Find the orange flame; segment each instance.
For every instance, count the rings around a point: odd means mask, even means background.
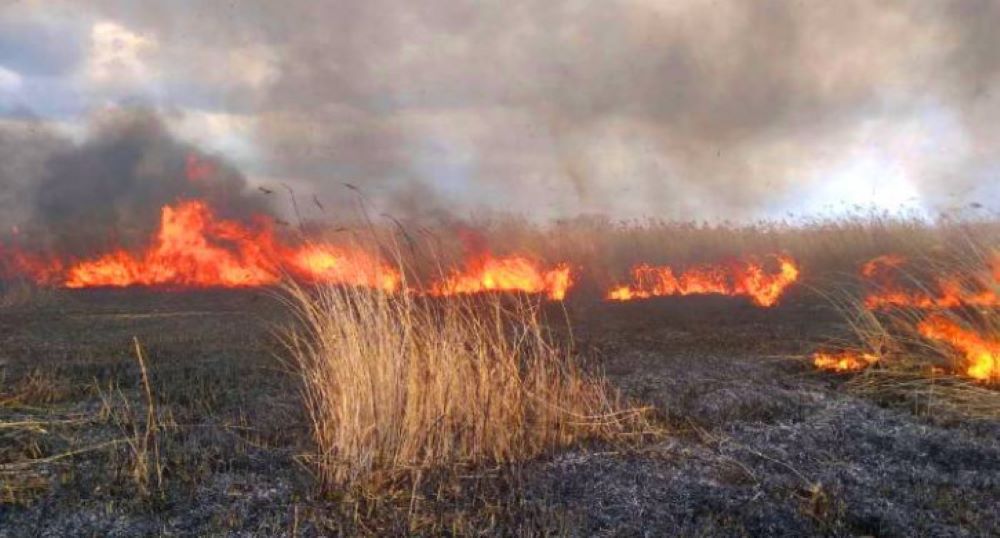
[[[294,272],[309,280],[354,285],[381,289],[388,292],[398,291],[401,284],[400,272],[361,251],[346,249],[329,245],[307,245],[296,250],[288,257],[290,266]]]
[[[813,363],[815,367],[825,370],[839,372],[846,372],[859,371],[879,361],[878,356],[869,353],[865,353],[849,350],[845,350],[837,352],[817,352],[813,354]]]
[[[161,212],[160,226],[152,246],[137,257],[124,250],[118,250],[93,260],[84,261],[70,267],[64,285],[70,288],[78,288],[99,286],[172,285],[200,287],[209,286],[235,287],[268,285],[278,281],[277,270],[267,253],[273,249],[273,239],[269,226],[263,225],[257,230],[250,230],[235,222],[215,219],[206,204],[200,201],[189,201],[173,206],[165,206]]]
[[[27,277],[42,285],[51,285],[59,282],[64,271],[63,265],[60,261],[50,259],[14,248],[15,249],[6,248],[0,243],[0,279],[19,278]]]
[[[748,296],[757,306],[768,307],[774,306],[788,287],[799,279],[800,270],[796,262],[788,256],[781,255],[775,257],[778,263],[778,272],[768,273],[762,264],[755,260],[742,261],[727,265],[705,265],[692,267],[677,276],[671,267],[640,264],[632,269],[633,282],[627,285],[613,287],[607,294],[608,300],[623,301],[662,296],[699,294],[718,294],[730,296]]]
[[[861,275],[878,285],[878,289],[869,293],[865,298],[865,307],[874,310],[896,307],[911,307],[921,309],[943,308],[945,309],[966,306],[989,307],[1000,306],[1000,295],[997,291],[997,286],[1000,281],[1000,256],[993,262],[992,275],[986,273],[975,275],[942,275],[934,278],[934,286],[926,289],[916,289],[904,287],[898,283],[899,273],[907,261],[904,257],[893,254],[880,256],[869,261],[862,266]]]
[[[400,280],[399,272],[358,250],[321,245],[310,245],[294,248],[281,245],[275,238],[271,221],[265,218],[258,218],[252,228],[236,222],[216,218],[203,201],[188,201],[162,208],[159,228],[151,246],[138,255],[122,250],[118,250],[95,259],[80,262],[69,266],[62,284],[67,288],[144,286],[221,287],[245,287],[271,285],[280,281],[282,270],[287,270],[296,276],[313,281],[372,287],[392,291],[398,288]]]
[[[919,323],[918,328],[919,333],[926,338],[946,343],[964,354],[966,362],[966,374],[973,379],[986,382],[1000,382],[1000,341],[991,340],[942,316],[933,316]]]
[[[431,295],[444,296],[492,291],[518,291],[528,293],[544,293],[550,300],[563,300],[568,290],[573,284],[569,265],[561,264],[550,270],[544,270],[533,260],[520,256],[494,257],[486,253],[470,261],[464,271],[454,271],[443,279],[433,284],[430,291]]]

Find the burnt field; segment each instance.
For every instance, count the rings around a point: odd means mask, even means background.
[[[235,534],[276,535],[455,533],[606,535],[660,534],[789,535],[988,535],[1000,527],[1000,421],[949,414],[911,400],[869,396],[848,389],[846,377],[813,369],[808,355],[828,339],[850,333],[841,313],[806,292],[789,293],[779,306],[762,310],[741,297],[687,296],[618,303],[580,297],[545,305],[545,317],[561,342],[630,399],[651,407],[659,433],[623,442],[594,439],[510,464],[473,466],[449,481],[433,480],[433,468],[403,493],[366,497],[321,488],[307,454],[315,452],[301,384],[277,335],[294,320],[272,291],[157,292],[136,290],[55,291],[0,311],[0,496],[0,536],[61,535]],[[133,338],[142,343],[139,362]]]

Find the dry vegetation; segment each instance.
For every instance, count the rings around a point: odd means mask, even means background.
[[[17,279],[12,279],[8,280],[0,279],[0,311],[7,309],[33,304],[37,304],[47,299],[47,293],[36,286],[25,280]]]
[[[853,362],[844,369],[861,371],[851,380],[850,389],[885,402],[901,402],[928,416],[964,419],[1000,419],[1000,304],[995,299],[1000,296],[1000,244],[995,229],[960,230],[950,237],[950,243],[937,243],[897,270],[900,282],[882,283],[866,280],[828,292],[854,333],[852,338],[840,344],[841,352],[836,356],[849,357]],[[899,293],[900,304],[874,306],[871,299]]]
[[[5,442],[4,449],[0,450],[0,504],[29,505],[46,492],[55,469],[56,477],[61,474],[57,469],[81,455],[93,452],[106,452],[112,457],[106,470],[112,474],[119,474],[116,469],[121,470],[124,484],[145,500],[155,493],[162,493],[163,467],[160,458],[160,440],[158,435],[163,425],[157,411],[142,348],[137,338],[134,343],[136,361],[140,369],[144,398],[141,402],[135,401],[112,382],[107,388],[95,387],[102,403],[97,410],[80,413],[61,412],[59,405],[80,392],[50,370],[35,369],[8,387],[1,383],[0,408],[18,416],[15,420],[0,421],[0,440]],[[73,433],[107,425],[113,427],[119,434],[100,442],[88,442],[85,435],[81,440]]]
[[[983,244],[1000,244],[1000,218],[991,215],[954,217],[942,215],[936,221],[874,212],[861,213],[836,219],[768,221],[747,224],[667,221],[655,219],[618,221],[602,217],[579,217],[541,225],[516,215],[482,216],[460,224],[448,222],[443,225],[391,221],[386,227],[376,226],[378,237],[396,236],[408,269],[420,276],[439,276],[442,267],[460,265],[463,256],[481,249],[498,254],[527,254],[552,264],[566,262],[578,273],[583,289],[594,284],[603,290],[608,284],[623,279],[636,263],[681,266],[715,262],[746,255],[788,253],[802,264],[807,285],[829,291],[844,284],[846,275],[856,275],[861,263],[890,252],[914,258],[973,240]],[[342,241],[347,234],[365,243],[371,237],[373,225],[343,223],[311,226],[306,228],[339,230],[328,237]],[[396,248],[387,248],[387,259],[395,259]]]
[[[601,376],[584,370],[552,340],[541,321],[537,304],[524,297],[505,302],[500,296],[462,297],[441,301],[338,287],[311,289],[291,287],[290,300],[302,326],[286,337],[301,380],[318,452],[310,459],[327,490],[359,489],[368,494],[397,489],[401,483],[412,485],[426,475],[450,474],[476,465],[517,463],[584,440],[617,441],[655,432],[647,408],[631,407]]]

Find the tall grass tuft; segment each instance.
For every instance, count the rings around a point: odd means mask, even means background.
[[[556,346],[541,322],[538,306],[526,297],[502,299],[496,295],[457,297],[440,300],[406,294],[390,294],[355,288],[324,287],[307,289],[290,284],[287,296],[301,323],[285,338],[301,378],[317,453],[313,459],[320,480],[329,492],[347,487],[375,493],[420,480],[421,476],[483,464],[504,464],[528,459],[586,439],[624,439],[650,430],[648,409],[629,406],[602,378],[584,372],[567,353]]]

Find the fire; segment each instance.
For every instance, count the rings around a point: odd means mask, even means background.
[[[677,275],[671,267],[640,264],[632,269],[632,284],[613,287],[607,294],[608,300],[623,301],[663,296],[701,294],[718,294],[730,296],[748,296],[757,306],[768,307],[774,306],[788,287],[799,279],[800,270],[796,262],[788,256],[775,256],[778,266],[777,272],[768,272],[763,264],[753,259],[725,265],[704,265],[692,267]]]
[[[274,249],[271,227],[263,223],[256,229],[249,229],[237,222],[215,219],[205,202],[189,201],[173,206],[165,206],[161,212],[160,226],[152,245],[142,254],[136,255],[120,249],[95,259],[81,262],[70,267],[64,285],[70,288],[102,286],[148,286],[169,285],[198,287],[215,286],[230,287],[261,286],[275,283],[278,279],[278,271],[268,253]]]
[[[987,271],[980,274],[961,275],[941,275],[933,278],[933,285],[925,288],[908,288],[899,284],[898,275],[908,260],[898,255],[884,255],[871,260],[862,266],[861,273],[865,278],[878,285],[878,289],[869,293],[865,298],[865,305],[868,309],[875,310],[896,307],[909,307],[921,309],[941,308],[946,309],[963,306],[992,307],[1000,306],[1000,295],[997,290],[1000,283],[1000,257],[993,262],[992,275]]]
[[[862,370],[878,362],[879,358],[875,354],[866,353],[850,350],[845,350],[837,352],[817,352],[813,354],[813,363],[815,367],[825,370],[839,372],[850,372]]]
[[[492,291],[518,291],[528,293],[544,293],[550,300],[563,300],[573,282],[570,267],[562,263],[551,269],[544,270],[534,260],[521,256],[495,257],[489,254],[483,254],[468,262],[464,271],[454,271],[443,279],[433,284],[430,291],[431,295],[444,296]]]
[[[0,279],[22,278],[27,277],[39,284],[48,285],[58,283],[64,270],[63,264],[57,260],[52,260],[17,249],[4,248],[4,245],[0,244]]]
[[[329,245],[309,245],[296,250],[290,258],[290,265],[296,273],[310,280],[344,284],[361,285],[390,292],[399,290],[401,283],[400,272],[361,251],[349,250]]]
[[[280,241],[274,230],[274,220],[260,215],[246,223],[218,218],[204,200],[190,200],[162,207],[158,229],[148,246],[139,252],[118,249],[92,259],[80,260],[49,259],[14,250],[13,254],[3,253],[3,274],[28,275],[38,283],[72,288],[148,286],[175,287],[253,287],[275,285],[287,274],[308,281],[360,286],[394,292],[403,289],[402,271],[359,249],[320,243],[291,246]],[[430,294],[440,296],[491,291],[518,291],[543,294],[554,300],[562,300],[573,283],[569,265],[563,264],[544,270],[535,261],[523,256],[496,257],[483,253],[472,258],[463,271],[453,271],[441,281],[432,284]]]
[[[251,287],[277,284],[285,270],[297,277],[312,281],[372,287],[392,291],[398,288],[401,280],[399,272],[360,250],[324,245],[287,246],[277,241],[270,218],[258,217],[249,225],[216,217],[206,203],[196,200],[162,207],[159,227],[150,245],[139,254],[119,249],[99,257],[70,264],[64,270],[61,262],[20,264],[41,283],[55,281],[68,288],[146,286],[191,287]]]
[[[1000,341],[989,339],[972,330],[964,328],[951,320],[942,316],[933,316],[919,323],[918,330],[923,337],[933,340],[943,342],[963,353],[966,361],[966,374],[971,378],[986,382],[1000,382]]]

